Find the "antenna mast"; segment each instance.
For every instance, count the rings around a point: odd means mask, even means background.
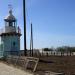
[[[24,20],[24,55],[27,56],[27,51],[26,44],[27,46],[26,41],[26,6],[25,8],[26,4],[25,6],[25,0],[23,0],[23,8]]]
[[[11,4],[8,4],[9,9],[12,10],[13,9]]]

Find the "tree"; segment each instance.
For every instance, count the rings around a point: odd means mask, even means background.
[[[47,51],[53,51],[53,49],[51,48],[45,48],[42,50]]]
[[[63,47],[59,47],[58,46],[57,51],[64,52],[65,52],[65,49]]]

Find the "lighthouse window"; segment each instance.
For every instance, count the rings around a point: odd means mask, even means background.
[[[17,43],[13,42],[13,46],[17,45],[15,44]]]
[[[9,22],[9,26],[12,26],[12,22]]]

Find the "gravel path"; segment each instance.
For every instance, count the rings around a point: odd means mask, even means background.
[[[13,67],[11,66],[9,66],[1,62],[0,63],[0,75],[34,75],[27,72],[21,70]]]

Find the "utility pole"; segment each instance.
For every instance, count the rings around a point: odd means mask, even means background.
[[[27,46],[26,41],[26,9],[25,0],[23,0],[23,10],[24,22],[24,55],[27,56],[27,51],[26,44]]]
[[[31,25],[31,33],[32,45],[32,57],[33,55],[33,31],[32,22]]]
[[[32,22],[31,25],[31,32],[30,43],[30,56],[33,56],[33,33]]]

